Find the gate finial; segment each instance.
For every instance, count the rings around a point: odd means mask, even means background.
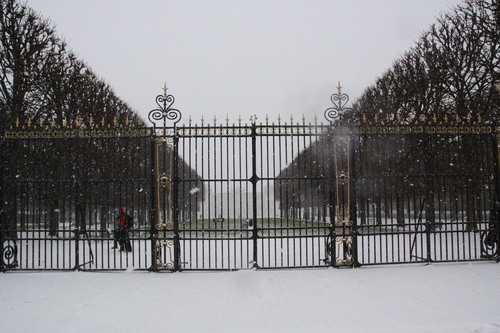
[[[338,82],[337,89],[338,93],[336,95],[335,93],[331,95],[331,100],[334,106],[329,108],[325,110],[324,115],[326,119],[332,124],[342,113],[346,111],[351,110],[351,108],[346,106],[349,100],[349,96],[342,92],[342,87],[339,80]]]
[[[165,82],[163,89],[163,95],[159,94],[156,98],[156,103],[158,106],[157,108],[150,111],[148,115],[149,120],[156,128],[156,121],[162,121],[162,127],[165,129],[167,126],[167,120],[173,122],[172,126],[175,128],[177,123],[179,122],[182,116],[180,111],[172,107],[176,99],[171,95],[167,93],[168,88]]]

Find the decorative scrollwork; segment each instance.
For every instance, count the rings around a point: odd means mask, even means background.
[[[340,81],[337,88],[339,92],[331,95],[331,100],[334,106],[329,108],[325,110],[324,115],[327,121],[331,123],[340,116],[346,111],[351,110],[351,108],[345,106],[349,103],[349,96],[346,94],[341,92],[342,87],[340,87]]]
[[[484,231],[481,235],[481,248],[482,256],[485,258],[490,258],[488,259],[494,258],[497,253],[498,236],[495,229],[491,228],[490,230]]]
[[[17,267],[18,264],[17,259],[17,245],[15,241],[13,240],[6,240],[3,242],[2,249],[2,255],[1,259],[4,266],[9,269]]]
[[[162,127],[167,127],[167,121],[172,121],[174,128],[181,119],[182,115],[180,111],[172,107],[175,101],[175,97],[171,95],[167,95],[165,90],[165,95],[158,95],[156,98],[156,103],[158,106],[158,108],[154,109],[149,112],[148,117],[149,121],[156,127],[156,121],[162,121]]]
[[[336,237],[337,251],[336,264],[340,266],[350,266],[355,262],[352,250],[353,237],[351,235],[347,237]]]
[[[169,269],[173,269],[174,267],[173,252],[174,241],[172,240],[157,240],[156,242],[157,254],[156,262],[157,268]],[[164,251],[163,256],[162,253],[162,248]],[[166,262],[165,259],[169,259]],[[167,250],[168,252],[168,257],[167,254]]]

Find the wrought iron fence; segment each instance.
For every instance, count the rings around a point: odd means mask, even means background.
[[[364,117],[360,124],[349,125],[338,118],[346,109],[347,97],[340,90],[332,96],[333,107],[324,111],[328,124],[285,121],[257,123],[254,117],[250,124],[210,123],[178,125],[182,113],[173,108],[174,97],[166,94],[157,96],[158,108],[149,113],[153,127],[110,126],[79,121],[64,128],[42,123],[36,128],[18,125],[2,132],[1,222],[2,270],[122,270],[129,269],[161,271],[245,269],[249,268],[336,267],[397,263],[490,260],[499,258],[498,151],[494,125],[472,120],[458,120],[452,123],[434,118],[392,122]],[[134,219],[134,227],[129,233],[133,251],[120,251],[115,229],[115,209],[123,206]]]

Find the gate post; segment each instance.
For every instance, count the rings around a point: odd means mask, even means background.
[[[155,227],[157,219],[157,212],[158,210],[156,198],[156,181],[157,177],[156,162],[156,148],[155,131],[154,126],[151,130],[151,179],[150,198],[151,202],[150,213],[150,222],[151,244],[151,264],[150,271],[158,272],[157,260],[158,254],[158,250],[156,246],[156,240],[158,237],[158,232],[156,227]]]
[[[354,165],[354,143],[355,135],[352,127],[341,123],[343,113],[352,109],[346,106],[349,100],[348,94],[342,94],[340,82],[337,87],[338,93],[331,96],[331,100],[334,106],[325,110],[324,116],[330,123],[328,141],[329,139],[330,155],[329,177],[330,183],[330,239],[327,243],[327,252],[330,256],[330,263],[335,267],[358,267],[356,239],[357,228],[356,217],[356,207],[353,175]]]
[[[497,128],[496,124],[492,125],[493,157],[493,170],[494,170],[493,174],[495,178],[494,183],[495,188],[494,199],[492,210],[493,214],[496,221],[491,221],[493,225],[491,227],[493,228],[496,235],[496,255],[496,261],[500,263],[500,180],[499,176],[500,170],[500,140],[499,142],[500,133],[497,133]],[[490,216],[490,220],[492,219]]]
[[[426,134],[426,128],[425,123],[422,126],[423,145],[422,149],[425,153],[424,160],[424,167],[423,176],[425,184],[425,198],[424,205],[425,217],[426,257],[425,259],[428,266],[433,262],[431,248],[431,233],[435,227],[434,200],[434,188],[430,188],[434,185],[429,181],[429,172],[433,170],[430,168],[431,162],[430,158],[431,158],[429,150],[429,142],[430,138],[428,134]]]
[[[81,206],[82,199],[81,184],[82,186],[81,179],[82,173],[80,167],[80,163],[76,163],[75,172],[73,182],[74,182],[75,198],[75,226],[74,230],[75,252],[75,263],[74,270],[77,271],[81,269],[80,260],[80,238],[81,228],[82,210],[81,212],[82,204]],[[74,157],[74,163],[78,159],[75,157],[80,155],[80,146],[79,144]]]
[[[4,147],[4,130],[2,127],[0,135],[0,256],[1,254],[0,263],[0,272],[5,272],[4,259],[4,242],[6,239],[5,230],[7,226],[6,225],[5,217],[6,215],[4,211],[5,202],[4,193],[4,152],[5,154]]]
[[[327,247],[326,254],[330,256],[329,260],[329,264],[334,267],[336,262],[337,254],[335,243],[336,243],[336,226],[335,221],[336,217],[335,196],[334,184],[335,182],[334,159],[334,154],[332,153],[334,148],[333,139],[333,124],[330,124],[327,137],[328,141],[327,145],[329,153],[328,156],[328,164],[329,170],[328,174],[329,188],[329,206],[330,226],[329,239],[325,245]]]
[[[350,176],[349,174],[350,182],[350,197],[351,197],[349,210],[352,222],[352,235],[353,239],[352,243],[352,247],[353,267],[360,267],[358,259],[357,241],[358,237],[357,204],[356,179],[356,172],[355,174],[356,166],[356,161],[355,157],[356,149],[358,146],[358,134],[353,126],[350,126],[350,138],[349,142],[350,142],[349,154],[348,158],[350,161]]]
[[[162,269],[168,269],[174,271],[180,271],[180,241],[178,217],[178,186],[179,182],[177,149],[178,141],[177,124],[183,116],[179,110],[172,108],[175,98],[171,95],[167,95],[167,88],[165,83],[164,92],[156,97],[157,108],[150,111],[148,115],[149,121],[153,124],[152,133],[153,142],[152,155],[152,172],[151,237],[152,266],[150,270],[155,271]],[[160,127],[155,123],[160,120]],[[171,124],[167,125],[170,120]]]

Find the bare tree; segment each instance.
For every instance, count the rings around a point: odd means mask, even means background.
[[[35,82],[40,78],[40,71],[46,59],[46,55],[51,46],[58,42],[53,29],[47,20],[43,20],[31,9],[25,5],[19,3],[15,0],[1,0],[0,5],[0,96],[5,107],[3,111],[8,113],[5,118],[7,122],[17,119],[24,121],[27,114],[37,107],[34,96],[38,93],[35,88]]]

